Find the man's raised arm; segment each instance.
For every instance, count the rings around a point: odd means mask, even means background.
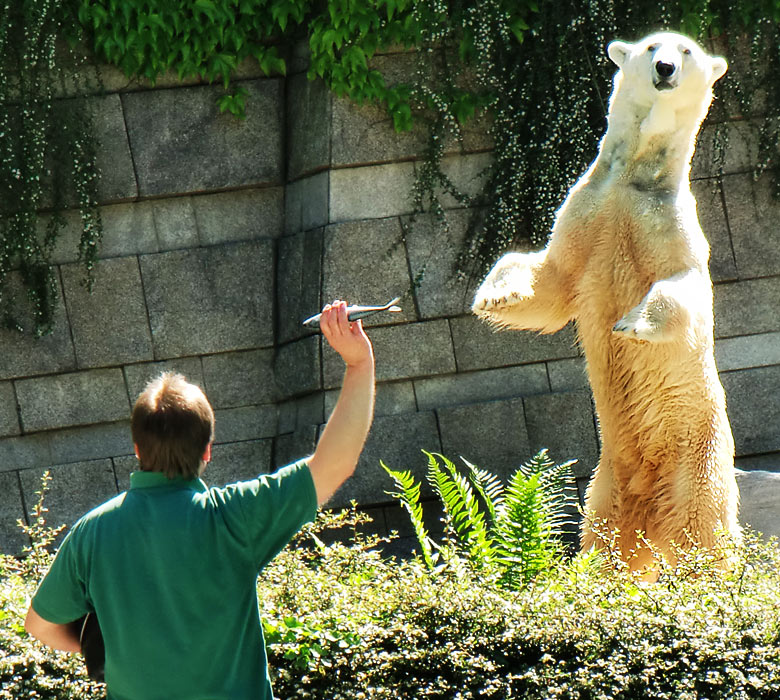
[[[344,360],[346,367],[342,388],[335,407],[318,442],[314,453],[308,462],[316,489],[318,504],[324,504],[354,471],[369,431],[373,416],[375,386],[374,361],[372,346],[362,327],[361,321],[349,322],[347,318],[347,304],[341,300],[324,307],[320,321],[321,331],[328,342]]]

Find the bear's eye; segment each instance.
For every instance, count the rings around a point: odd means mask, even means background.
[[[692,51],[688,48],[683,48],[681,52],[685,55],[691,55]]]
[[[652,53],[656,51],[659,47],[659,44],[655,43],[657,44],[653,44],[648,47],[647,52]]]

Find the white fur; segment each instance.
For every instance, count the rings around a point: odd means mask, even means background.
[[[595,162],[572,189],[558,213],[548,247],[535,254],[509,253],[496,263],[476,294],[474,312],[499,327],[553,332],[574,319],[586,358],[602,436],[602,455],[588,491],[587,506],[596,518],[619,530],[622,555],[636,567],[651,563],[649,555],[632,556],[640,530],[667,556],[674,558],[674,542],[682,546],[692,539],[709,547],[719,542],[719,529],[739,538],[732,437],[725,411],[725,397],[714,365],[712,287],[708,272],[709,248],[700,227],[689,183],[689,170],[697,133],[712,99],[711,85],[726,72],[726,60],[708,55],[693,41],[675,33],[658,33],[634,44],[616,41],[608,46],[608,55],[618,67],[609,104],[608,127]],[[601,541],[586,523],[582,545],[587,548]]]

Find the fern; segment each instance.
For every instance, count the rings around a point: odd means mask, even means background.
[[[423,512],[420,502],[420,485],[416,483],[410,471],[400,471],[392,470],[380,461],[380,465],[391,477],[399,490],[398,492],[385,492],[398,499],[409,514],[416,536],[422,552],[423,559],[428,569],[432,570],[434,565],[433,558],[431,540],[424,525]]]
[[[442,455],[425,452],[428,458],[428,480],[441,499],[447,522],[458,547],[466,554],[472,565],[480,568],[495,567],[501,584],[512,589],[520,588],[564,554],[562,535],[567,527],[572,525],[575,512],[576,493],[570,467],[574,463],[555,464],[544,449],[512,474],[506,489],[495,475],[464,460],[467,472],[461,474],[453,463]],[[381,463],[400,488],[400,492],[390,494],[400,499],[409,513],[428,568],[433,569],[431,549],[435,545],[424,528],[422,509],[419,502],[420,487],[409,472],[394,472]]]
[[[496,554],[493,540],[489,533],[488,524],[468,479],[458,472],[453,462],[442,456],[426,453],[429,460],[428,478],[441,497],[448,518],[466,550],[472,563],[479,567],[489,564],[494,559]],[[438,465],[437,456],[442,460],[444,470]]]

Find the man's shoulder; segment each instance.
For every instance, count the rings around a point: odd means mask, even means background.
[[[91,522],[98,520],[111,514],[118,510],[124,502],[127,493],[123,492],[113,497],[92,509],[85,514],[74,524],[74,528],[87,526]]]

